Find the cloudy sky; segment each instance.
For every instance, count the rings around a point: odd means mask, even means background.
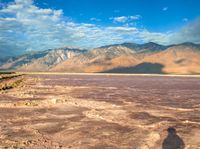
[[[0,55],[11,55],[36,50],[43,50],[60,47],[68,46],[86,48],[92,48],[109,44],[128,42],[142,43],[149,42],[155,42],[164,45],[185,42],[189,42],[200,43],[200,8],[199,10],[200,0],[0,0]]]

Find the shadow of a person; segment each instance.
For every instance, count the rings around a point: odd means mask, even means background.
[[[183,140],[176,134],[176,129],[172,127],[170,127],[166,130],[168,131],[168,135],[164,140],[162,145],[162,149],[184,149],[185,145]]]

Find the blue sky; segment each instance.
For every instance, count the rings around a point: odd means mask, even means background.
[[[144,43],[147,42],[155,42],[164,45],[185,42],[191,42],[200,43],[200,8],[199,10],[200,0],[0,0],[0,52],[6,54],[12,54],[35,50],[45,50],[51,48],[67,46],[79,47],[88,49],[109,44],[128,42]]]
[[[200,0],[63,0],[43,0],[41,3],[41,0],[35,0],[39,7],[47,8],[62,9],[65,15],[70,17],[78,22],[93,23],[97,23],[101,25],[120,25],[118,24],[114,24],[108,18],[112,17],[127,16],[141,15],[143,17],[137,22],[139,27],[143,26],[153,31],[161,31],[172,30],[176,29],[185,24],[184,18],[187,18],[188,20],[192,20],[196,18],[200,15]],[[97,22],[91,21],[90,18],[96,18],[102,21]]]

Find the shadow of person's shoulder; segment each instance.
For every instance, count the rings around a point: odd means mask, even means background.
[[[171,127],[170,126],[167,130],[168,134],[167,136],[164,140],[162,145],[162,149],[184,149],[185,145],[184,142],[181,137],[177,135],[176,130],[175,128]]]

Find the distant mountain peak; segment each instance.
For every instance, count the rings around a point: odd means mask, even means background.
[[[164,46],[159,44],[158,44],[154,42],[148,42],[141,45],[154,46]]]
[[[151,66],[158,66],[163,65],[162,72],[173,73],[180,73],[185,74],[196,73],[200,73],[200,45],[188,42],[179,44],[166,46],[151,42],[140,44],[125,42],[126,43],[109,45],[97,48],[90,50],[79,49],[72,47],[66,46],[62,48],[51,49],[43,51],[30,52],[20,56],[12,58],[4,63],[2,60],[0,68],[4,68],[13,69],[25,71],[56,71],[79,72],[103,72],[117,68],[131,68],[131,72],[135,72],[135,67],[136,65],[145,72],[149,73],[155,68]],[[147,65],[144,63],[150,63],[154,64],[157,63],[160,65]],[[126,69],[119,69],[124,71],[128,69]],[[139,65],[143,63],[144,65]]]
[[[87,51],[88,50],[79,49],[70,47],[63,47],[65,48],[47,49],[49,50],[39,51],[29,52],[20,56],[16,57],[13,57],[4,62],[0,68],[1,69],[18,69],[28,71],[36,70],[37,71],[46,71],[51,67],[68,59],[79,54],[81,54]]]

